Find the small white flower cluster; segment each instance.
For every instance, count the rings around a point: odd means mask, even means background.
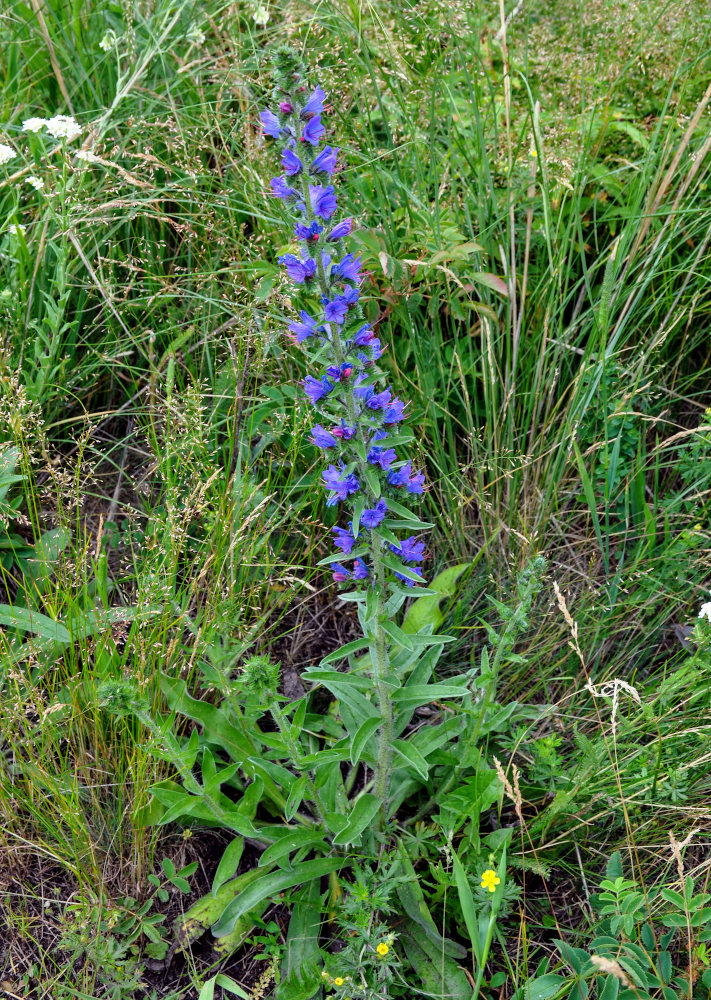
[[[186,37],[189,42],[200,47],[205,44],[206,37],[203,31],[194,23],[190,25],[190,26],[187,32]]]
[[[7,163],[17,155],[15,151],[11,146],[1,143],[0,144],[0,165]]]
[[[705,602],[702,606],[698,614],[698,618],[705,618],[711,622],[711,602]]]
[[[24,235],[26,228],[24,225],[18,224],[13,224],[8,225],[8,232],[12,235],[16,237],[21,234]]]
[[[62,139],[68,142],[78,137],[81,133],[82,129],[73,116],[63,115],[56,115],[48,119],[33,117],[23,121],[22,128],[23,132],[30,132],[39,133],[44,127],[54,139]]]
[[[45,183],[44,179],[40,178],[35,175],[30,175],[27,179],[27,183],[37,191],[41,191],[44,187]]]
[[[85,162],[90,163],[99,162],[100,158],[90,150],[85,150],[81,149],[75,153],[75,159]]]
[[[265,6],[260,4],[253,13],[253,19],[258,27],[262,27],[266,26],[270,19],[270,14],[268,10]]]
[[[111,29],[109,29],[102,38],[99,43],[99,48],[105,52],[110,52],[115,47],[117,40],[116,33]]]

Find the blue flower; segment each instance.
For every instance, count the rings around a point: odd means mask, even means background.
[[[358,301],[360,292],[358,288],[351,286],[346,286],[342,294],[342,297],[349,306],[354,304]]]
[[[335,168],[339,149],[333,149],[330,145],[326,145],[320,153],[313,160],[309,168],[310,173],[317,173],[322,172],[331,175]]]
[[[360,271],[361,257],[356,257],[353,253],[349,253],[337,264],[333,265],[331,269],[331,276],[358,283],[362,280],[362,276]]]
[[[307,376],[303,383],[304,390],[310,401],[314,405],[333,391],[336,385],[324,376],[319,380],[311,376]]]
[[[389,547],[393,553],[405,562],[421,562],[424,558],[424,542],[418,541],[416,537],[412,536],[401,541],[399,546],[391,544]]]
[[[328,241],[335,241],[349,235],[353,226],[353,220],[350,218],[340,222],[327,234],[326,239]]]
[[[316,263],[313,259],[309,258],[304,261],[292,254],[286,254],[278,258],[278,261],[284,265],[290,278],[300,284],[313,277],[316,272]]]
[[[422,495],[424,491],[425,474],[420,472],[411,477],[406,485],[409,493],[417,495]]]
[[[305,125],[302,132],[301,141],[310,143],[311,145],[316,146],[325,133],[325,127],[322,123],[319,115],[315,114]]]
[[[266,109],[260,113],[260,118],[264,127],[264,134],[274,138],[278,138],[282,131],[278,118],[271,110]]]
[[[415,585],[415,581],[395,571],[395,576],[400,580],[408,587],[412,587]],[[422,567],[416,565],[410,568],[421,576]]]
[[[295,236],[300,240],[317,240],[320,233],[323,232],[323,227],[315,219],[311,224],[307,226],[300,222],[297,222],[295,226]]]
[[[282,152],[281,160],[286,175],[291,176],[299,175],[303,168],[303,164],[300,158],[292,150],[287,147]]]
[[[321,474],[327,488],[334,493],[327,501],[327,506],[332,506],[339,500],[345,500],[349,494],[357,492],[360,488],[360,484],[356,476],[352,473],[346,473],[341,469],[333,465],[329,465],[328,469]]]
[[[357,580],[367,579],[370,575],[368,567],[362,558],[357,558],[354,563],[353,578]]]
[[[314,215],[327,220],[333,214],[337,207],[334,185],[329,185],[325,187],[321,185],[309,185],[309,192],[311,204]]]
[[[366,400],[366,406],[372,410],[377,410],[386,407],[390,401],[391,392],[388,388],[376,394],[371,388],[372,394]]]
[[[411,461],[407,461],[399,470],[390,470],[388,474],[388,483],[394,486],[399,487],[406,486],[409,481],[411,473]]]
[[[385,449],[373,444],[367,454],[367,461],[374,465],[379,465],[383,471],[388,471],[392,463],[397,457],[394,449]],[[372,440],[380,440],[388,436],[386,432],[380,431],[374,434]]]
[[[284,176],[278,176],[270,180],[270,182],[274,196],[285,200],[298,198],[300,193],[288,185]]]
[[[364,510],[361,516],[361,524],[367,528],[372,528],[377,526],[384,520],[387,510],[387,502],[383,499],[377,503],[373,509],[368,509]]]
[[[318,423],[311,429],[312,443],[319,448],[326,448],[335,447],[338,443],[337,438]]]
[[[312,114],[322,114],[324,109],[323,103],[326,97],[325,91],[317,86],[312,93],[301,111],[301,116],[305,118]]]
[[[382,355],[382,349],[380,340],[378,338],[374,338],[368,346],[371,352],[371,360],[374,361],[378,360]]]
[[[353,339],[353,344],[359,346],[368,346],[373,340],[375,335],[367,323],[357,331]]]
[[[302,322],[292,321],[289,324],[289,328],[292,333],[296,335],[297,341],[301,343],[321,330],[317,325],[316,320],[309,315],[304,309],[300,313]]]
[[[402,420],[404,416],[404,408],[405,404],[399,399],[395,398],[389,406],[384,410],[383,419],[385,424],[396,423]]]
[[[325,318],[327,322],[335,322],[340,325],[344,322],[348,309],[348,305],[345,301],[343,296],[336,296],[333,300],[329,300],[324,296],[322,300],[325,307],[324,312]]]
[[[332,529],[335,536],[334,541],[335,546],[346,554],[350,554],[355,544],[356,539],[354,537],[352,533],[352,521],[351,524],[351,530],[347,531],[337,526]]]

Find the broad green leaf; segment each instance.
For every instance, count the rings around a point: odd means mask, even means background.
[[[402,631],[409,633],[419,633],[424,626],[431,625],[433,632],[438,629],[444,618],[440,606],[443,600],[453,596],[457,589],[457,582],[464,572],[470,567],[473,563],[462,563],[449,568],[440,573],[428,585],[429,589],[437,593],[437,597],[427,596],[421,597],[414,601],[406,613],[402,625]]]
[[[240,862],[242,856],[244,845],[244,838],[240,836],[236,836],[230,843],[225,850],[216,870],[213,880],[211,890],[211,895],[216,896],[218,890],[230,879],[234,877]]]
[[[13,607],[6,604],[0,604],[0,626],[4,626],[17,629],[24,632],[29,632],[42,638],[65,644],[71,642],[71,635],[64,625],[36,611],[18,606]]]
[[[254,908],[261,900],[273,898],[285,890],[323,876],[340,869],[344,864],[343,858],[323,858],[297,864],[291,869],[266,874],[255,881],[228,904],[213,925],[212,930],[215,937],[221,937],[229,933],[240,916]]]
[[[406,740],[397,739],[392,742],[392,746],[398,756],[404,759],[405,763],[409,766],[414,768],[421,777],[426,781],[429,773],[429,768],[427,762],[414,745],[409,744]]]
[[[333,843],[340,846],[356,842],[364,830],[369,827],[381,808],[380,799],[368,792],[359,797],[348,816],[346,824],[337,834],[334,838]]]
[[[284,817],[289,823],[298,810],[306,790],[308,781],[307,776],[302,776],[293,783],[288,796],[284,811]]]
[[[264,851],[260,857],[259,862],[259,867],[270,866],[277,864],[292,853],[306,847],[321,848],[324,854],[330,850],[319,830],[301,829],[287,832]]]
[[[434,684],[405,686],[393,692],[392,699],[399,710],[406,708],[415,708],[435,701],[453,698],[463,698],[467,693],[467,688],[463,686],[456,686],[450,683],[436,683]]]
[[[235,981],[223,974],[218,974],[202,985],[199,995],[198,1000],[214,1000],[216,986],[220,987],[228,992],[245,1000],[250,1000],[250,994],[246,993]]]
[[[366,720],[359,728],[352,739],[351,746],[350,759],[352,764],[356,765],[359,761],[369,743],[381,725],[381,721],[380,716]]]

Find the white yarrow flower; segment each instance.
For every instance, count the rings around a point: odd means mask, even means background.
[[[46,119],[39,117],[31,117],[31,118],[24,120],[22,124],[22,132],[32,132],[36,133],[42,130],[46,123]]]
[[[0,144],[0,165],[7,163],[17,155],[15,151],[11,146],[1,143]]]
[[[27,179],[27,183],[36,190],[40,191],[44,188],[45,180],[35,175],[30,175]]]
[[[56,139],[64,139],[71,141],[79,136],[82,130],[73,116],[61,115],[57,115],[46,121],[46,126],[49,133]]]
[[[8,232],[12,235],[16,237],[21,234],[25,235],[24,234],[26,230],[26,226],[19,224],[13,224],[8,225]]]
[[[90,163],[97,162],[99,161],[99,157],[91,151],[82,149],[75,153],[75,159],[85,162]]]
[[[253,13],[253,19],[258,26],[263,27],[267,24],[270,18],[269,11],[263,5],[259,5]]]
[[[711,602],[705,602],[702,606],[698,614],[698,618],[705,618],[711,622]]]
[[[104,52],[108,52],[112,50],[116,44],[117,38],[115,32],[110,28],[104,35],[99,43],[99,46]]]

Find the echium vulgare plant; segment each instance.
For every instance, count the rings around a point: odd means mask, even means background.
[[[293,219],[294,250],[277,258],[303,295],[299,316],[289,323],[289,336],[306,351],[312,371],[303,382],[303,391],[315,415],[310,439],[323,453],[326,466],[321,475],[327,494],[327,506],[339,505],[343,522],[332,529],[336,552],[325,559],[338,585],[356,585],[340,598],[357,602],[364,637],[325,659],[331,661],[363,650],[378,702],[378,744],[373,790],[387,816],[394,749],[401,754],[404,748],[396,743],[393,692],[401,683],[392,673],[389,652],[393,644],[412,650],[417,639],[405,635],[392,620],[416,584],[424,584],[421,572],[425,544],[409,532],[428,527],[406,505],[410,496],[423,494],[425,478],[397,449],[413,437],[401,428],[407,405],[383,384],[384,372],[377,366],[384,348],[365,317],[361,301],[364,278],[360,257],[346,245],[355,225],[352,218],[339,219],[334,180],[339,171],[339,150],[326,142],[325,93],[320,87],[306,88],[296,61],[282,55],[282,68],[273,106],[260,113],[265,135],[273,139],[280,152],[282,172],[270,181],[273,195],[283,202]],[[324,673],[309,671],[307,675],[330,686]],[[365,731],[373,737],[375,723],[370,719]],[[430,645],[445,638],[429,637]]]

